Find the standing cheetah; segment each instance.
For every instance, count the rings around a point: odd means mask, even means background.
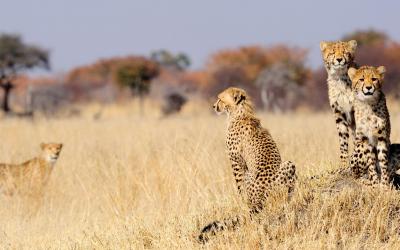
[[[354,104],[356,128],[355,141],[355,147],[353,155],[351,159],[351,167],[355,176],[358,177],[368,169],[369,178],[372,184],[376,184],[380,181],[378,175],[380,171],[381,179],[381,183],[385,185],[389,184],[390,173],[388,167],[388,162],[390,142],[390,134],[391,130],[389,113],[386,104],[385,96],[381,89],[384,77],[385,67],[381,66],[376,68],[371,66],[363,66],[358,69],[352,68],[348,69],[348,74],[352,81],[353,92],[354,96]],[[378,165],[378,171],[376,168]]]
[[[267,130],[262,127],[260,121],[255,115],[254,109],[248,96],[244,90],[231,87],[219,94],[217,102],[213,106],[217,114],[226,113],[228,117],[228,127],[226,143],[228,153],[239,194],[243,196],[249,207],[251,216],[259,213],[263,208],[266,199],[273,189],[279,187],[287,188],[289,191],[293,190],[296,177],[294,164],[288,161],[282,162],[280,154],[276,144]],[[203,228],[199,237],[199,241],[203,242],[208,239],[208,235],[213,234],[226,228],[234,228],[241,223],[240,219],[236,218],[222,221],[216,221]]]
[[[351,81],[348,76],[347,72],[350,67],[354,66],[354,59],[357,43],[354,39],[347,42],[337,41],[339,42],[321,42],[320,47],[323,57],[325,67],[328,74],[328,78],[327,81],[330,106],[333,111],[339,136],[341,167],[347,168],[348,164],[348,157],[349,129],[354,133],[355,128],[353,104],[353,97],[351,89]]]

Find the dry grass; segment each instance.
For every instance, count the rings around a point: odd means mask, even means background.
[[[42,119],[33,122],[10,119],[0,121],[1,140],[0,149],[0,162],[18,162],[34,156],[38,151],[38,144],[43,141],[63,142],[65,146],[42,200],[34,201],[21,197],[0,196],[0,248],[23,249],[129,249],[155,248],[159,249],[200,248],[195,238],[202,226],[215,219],[222,218],[244,209],[236,193],[224,146],[225,118],[206,112],[197,113],[197,109],[186,110],[183,115],[160,120],[155,113],[142,118],[127,109],[115,113],[116,107],[104,110],[102,119],[95,121],[89,116],[78,118],[48,120]],[[264,214],[261,224],[248,224],[234,232],[227,232],[213,239],[206,247],[221,249],[233,249],[278,248],[282,249],[307,248],[311,249],[330,248],[354,249],[365,248],[400,248],[400,194],[394,191],[370,190],[349,186],[338,192],[329,193],[324,191],[329,183],[311,184],[303,180],[308,176],[338,167],[338,144],[333,120],[330,114],[305,114],[277,115],[261,114],[263,125],[268,128],[279,145],[283,158],[295,162],[301,182],[289,203],[270,200]],[[400,114],[392,114],[393,132],[393,141],[400,141],[399,124]]]

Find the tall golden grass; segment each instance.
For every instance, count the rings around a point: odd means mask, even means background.
[[[0,162],[20,162],[35,156],[39,151],[39,142],[61,142],[65,145],[42,198],[34,201],[25,197],[0,195],[0,248],[7,249],[190,249],[201,247],[195,239],[204,225],[216,219],[221,219],[246,209],[237,194],[225,150],[225,117],[212,114],[207,103],[201,108],[197,105],[192,105],[180,115],[161,119],[155,110],[142,117],[138,116],[134,105],[104,107],[94,106],[87,108],[81,117],[67,118],[26,120],[6,119],[0,120]],[[220,249],[303,249],[321,249],[400,248],[400,195],[395,191],[375,190],[349,185],[333,190],[327,180],[318,181],[314,184],[307,180],[308,176],[338,168],[338,140],[333,119],[330,113],[315,113],[274,115],[259,113],[263,125],[269,129],[279,146],[283,159],[296,162],[299,184],[290,200],[269,199],[260,223],[249,223],[233,232],[225,232],[211,240],[205,247]],[[393,131],[392,141],[400,141],[400,113],[396,112],[392,116]],[[93,120],[91,114],[102,109],[101,119]]]

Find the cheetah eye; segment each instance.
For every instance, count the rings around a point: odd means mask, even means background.
[[[359,80],[360,82],[364,82],[364,78],[360,78]]]
[[[373,83],[374,82],[377,81],[377,78],[372,78]]]

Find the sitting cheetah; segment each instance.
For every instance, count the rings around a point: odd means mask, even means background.
[[[328,82],[328,90],[330,106],[334,114],[337,130],[339,135],[341,167],[347,168],[348,164],[348,150],[349,130],[351,130],[354,136],[355,125],[354,121],[353,98],[351,87],[351,81],[348,76],[347,72],[350,67],[354,66],[354,59],[357,43],[355,40],[345,42],[340,41],[334,42],[321,42],[320,47],[323,57],[324,64],[328,75],[327,84]]]
[[[376,68],[371,66],[363,66],[359,69],[351,68],[347,72],[352,81],[352,85],[354,97],[354,105],[356,126],[355,143],[355,148],[351,160],[351,166],[353,174],[357,178],[368,170],[369,179],[373,185],[379,183],[379,171],[381,176],[381,183],[385,185],[389,184],[390,173],[388,167],[388,162],[390,142],[390,134],[391,130],[389,113],[386,104],[385,96],[381,89],[384,77],[385,67],[381,66]],[[376,168],[378,165],[378,171]]]
[[[219,94],[217,102],[213,106],[217,114],[226,113],[228,117],[228,130],[226,142],[228,153],[239,194],[241,194],[249,206],[250,210],[250,215],[253,216],[262,210],[267,197],[274,188],[279,187],[288,188],[289,191],[293,190],[296,177],[294,164],[288,161],[282,163],[278,148],[268,131],[261,126],[260,120],[256,118],[253,106],[248,96],[244,90],[231,87]],[[203,228],[199,237],[200,242],[204,242],[208,239],[208,235],[213,234],[226,228],[232,229],[241,223],[240,218],[235,218],[222,221],[216,221]]]

